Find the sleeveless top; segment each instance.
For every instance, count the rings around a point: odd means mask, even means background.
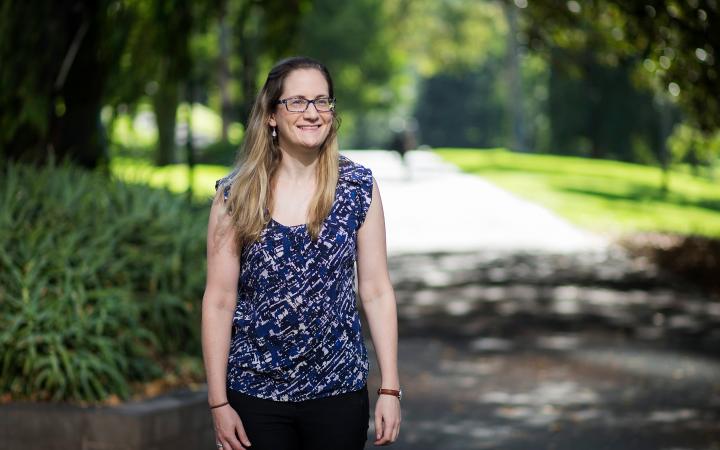
[[[278,401],[300,401],[330,396],[361,389],[366,384],[369,367],[354,290],[357,233],[364,220],[371,202],[373,179],[370,169],[339,155],[339,177],[331,210],[323,224],[317,241],[313,242],[305,224],[286,226],[271,219],[262,231],[259,239],[243,249],[240,261],[237,302],[233,318],[227,369],[227,388],[253,396]],[[236,171],[216,182],[216,190],[222,187],[226,201]]]

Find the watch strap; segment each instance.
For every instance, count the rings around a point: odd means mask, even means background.
[[[400,400],[402,395],[400,390],[385,389],[381,388],[377,391],[378,396],[379,395],[383,395],[382,394],[395,396]]]

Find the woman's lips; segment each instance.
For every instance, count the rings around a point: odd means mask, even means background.
[[[297,127],[299,128],[303,131],[314,131],[319,130],[320,126],[321,125],[301,125]]]

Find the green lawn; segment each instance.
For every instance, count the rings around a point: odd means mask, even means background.
[[[115,156],[111,161],[111,171],[119,178],[127,182],[145,183],[157,187],[164,187],[174,192],[187,192],[189,175],[187,166],[183,164],[175,164],[162,167],[156,167],[145,160]],[[198,200],[206,200],[211,198],[214,193],[214,187],[215,181],[229,173],[230,168],[225,166],[200,164],[195,166],[193,178],[193,197]]]
[[[113,153],[110,164],[112,172],[121,179],[130,182],[144,183],[156,187],[164,187],[179,193],[187,191],[189,179],[187,166],[183,164],[175,164],[162,167],[156,167],[150,163],[157,143],[157,130],[152,117],[144,116],[146,120],[140,120],[127,114],[121,114],[116,118],[110,139],[116,149],[133,149],[137,157],[127,156],[128,152]],[[215,181],[228,173],[231,168],[218,165],[196,164],[193,176],[193,197],[201,201],[209,199],[213,195]],[[201,104],[194,104],[192,111],[193,132],[205,135],[216,140],[220,137],[221,119],[215,112]],[[241,123],[232,123],[229,130],[229,139],[235,146],[241,141],[243,132]],[[178,107],[177,124],[187,123],[188,105],[184,103]],[[141,104],[138,108],[138,113],[152,114],[152,107],[148,104]],[[103,113],[109,115],[109,111]]]
[[[600,232],[619,233],[634,231],[659,231],[720,237],[720,183],[693,176],[687,173],[673,172],[670,177],[670,192],[664,195],[660,190],[661,172],[657,168],[613,161],[546,155],[513,153],[500,149],[488,150],[466,149],[437,149],[436,154],[467,172],[479,175],[520,196],[540,203],[578,225]]]

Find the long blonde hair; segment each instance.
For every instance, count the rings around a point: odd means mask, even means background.
[[[269,122],[270,116],[278,106],[277,102],[282,94],[284,81],[291,72],[300,69],[317,69],[327,81],[330,97],[334,98],[333,82],[328,69],[321,63],[308,57],[293,57],[281,61],[273,67],[255,101],[250,114],[243,144],[236,158],[233,172],[218,189],[216,195],[222,196],[226,183],[231,183],[226,206],[229,212],[233,229],[237,255],[240,259],[243,249],[258,239],[263,229],[270,220],[273,201],[272,184],[282,157],[276,137],[272,137]],[[328,136],[320,148],[316,174],[317,188],[311,200],[307,228],[313,240],[318,238],[324,219],[328,216],[333,204],[338,177],[339,154],[337,139],[338,119],[334,110],[333,118]]]

